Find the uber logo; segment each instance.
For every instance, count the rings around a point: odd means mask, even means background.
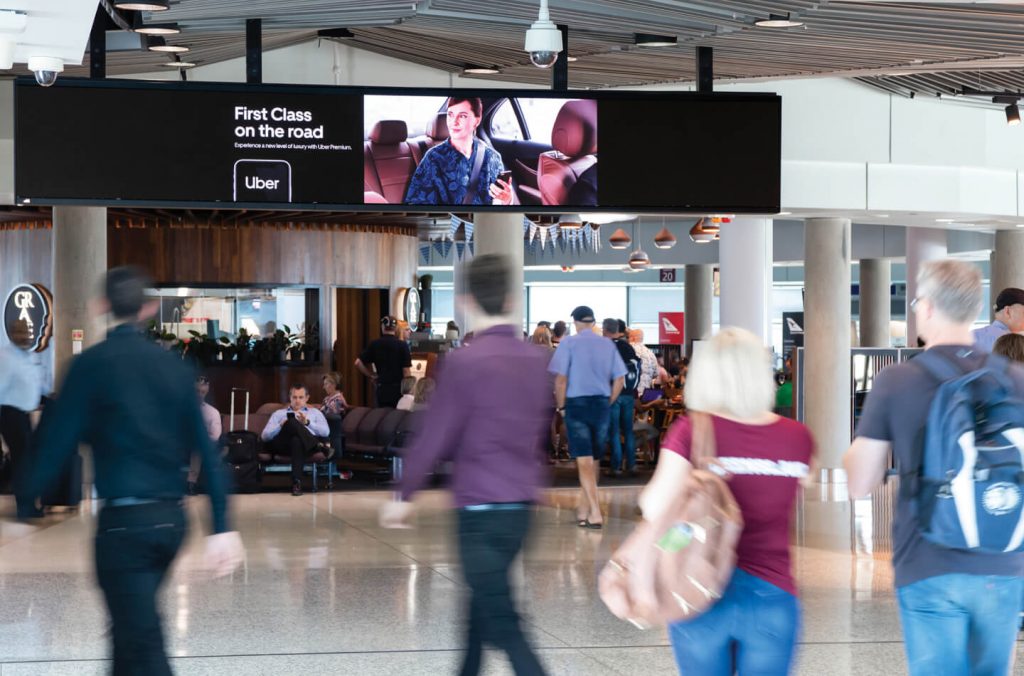
[[[291,168],[289,162],[282,160],[263,160],[250,159],[236,161],[234,165],[234,186],[233,199],[237,202],[271,202],[286,203],[291,202]]]

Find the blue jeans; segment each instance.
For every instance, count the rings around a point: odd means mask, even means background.
[[[679,672],[686,676],[730,676],[734,675],[784,676],[788,673],[793,659],[800,621],[800,611],[798,598],[784,590],[737,568],[722,598],[705,613],[691,620],[680,621],[669,626],[669,635]]]
[[[565,418],[570,454],[575,458],[591,456],[598,461],[603,456],[608,437],[610,409],[607,396],[584,396],[567,398],[565,405]]]
[[[620,471],[622,463],[622,441],[619,436],[624,436],[627,466],[630,471],[635,470],[636,458],[636,447],[633,429],[633,418],[635,397],[631,395],[620,395],[610,407],[611,464],[611,471]]]
[[[898,588],[897,594],[908,662],[911,676],[1004,676],[1008,674],[1015,648],[1024,579],[1016,577],[992,576],[964,574],[949,574],[929,578]]]

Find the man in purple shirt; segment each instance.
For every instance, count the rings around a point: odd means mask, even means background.
[[[484,642],[505,650],[517,675],[541,675],[545,673],[521,629],[509,582],[509,569],[524,544],[532,515],[531,506],[538,498],[546,476],[545,440],[552,404],[551,382],[546,372],[548,353],[519,339],[521,329],[510,322],[508,315],[510,296],[510,265],[503,256],[484,255],[476,257],[467,269],[468,296],[464,298],[475,334],[472,345],[447,356],[432,400],[430,416],[409,451],[403,454],[405,469],[400,492],[402,502],[388,503],[380,512],[384,527],[403,527],[411,514],[410,497],[425,484],[432,469],[441,461],[452,460],[452,488],[458,513],[458,540],[464,575],[471,590],[467,650],[461,672],[465,676],[479,673]]]

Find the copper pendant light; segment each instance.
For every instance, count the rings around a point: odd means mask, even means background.
[[[664,226],[661,231],[654,237],[654,244],[656,248],[663,249],[672,249],[677,243],[677,238]]]
[[[623,250],[628,248],[632,242],[632,238],[620,227],[609,237],[609,246],[614,249]]]

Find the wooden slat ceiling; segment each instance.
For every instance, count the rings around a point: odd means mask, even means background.
[[[896,3],[823,0],[550,0],[553,21],[570,26],[570,48],[579,60],[570,66],[570,87],[591,88],[693,81],[695,46],[715,47],[715,76],[721,80],[776,79],[830,75],[846,76],[899,95],[957,93],[965,87],[1017,90],[1024,87],[1024,6],[1007,4]],[[524,32],[537,15],[537,0],[275,0],[178,0],[169,11],[146,15],[146,21],[176,21],[183,26],[184,34],[169,41],[187,43],[192,49],[187,59],[203,64],[244,56],[244,19],[263,18],[265,50],[315,39],[317,29],[348,27],[355,36],[340,41],[362,49],[456,73],[467,65],[499,66],[502,73],[480,77],[516,84],[549,84],[551,73],[531,66],[522,47]],[[150,53],[111,54],[107,69],[112,76],[151,72],[169,57]],[[677,36],[679,44],[672,48],[644,49],[633,46],[634,32]],[[806,23],[801,28],[769,29],[754,27],[755,20],[786,12]]]

